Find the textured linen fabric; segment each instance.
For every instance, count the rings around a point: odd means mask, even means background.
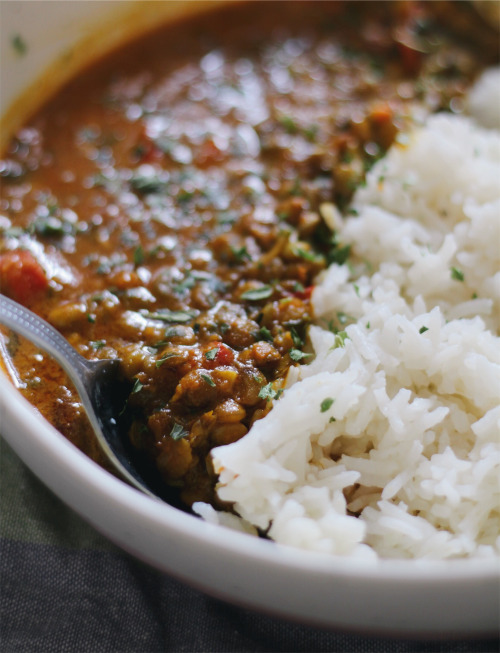
[[[0,452],[0,494],[1,504],[0,555],[0,648],[2,652],[70,653],[229,652],[302,652],[379,653],[436,652],[451,653],[482,652],[493,653],[499,649],[499,640],[438,641],[376,638],[315,628],[232,606],[203,594],[147,566],[115,547],[77,516],[38,481],[2,440]]]

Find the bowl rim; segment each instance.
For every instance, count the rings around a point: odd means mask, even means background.
[[[115,507],[120,513],[120,520],[129,517],[131,522],[148,523],[164,537],[190,543],[195,547],[206,547],[221,562],[226,555],[233,565],[243,559],[249,570],[260,568],[276,572],[273,577],[288,574],[295,580],[310,578],[319,583],[354,583],[359,591],[369,587],[372,596],[378,592],[386,592],[380,603],[387,601],[387,592],[397,590],[404,596],[413,591],[428,592],[430,604],[435,604],[434,594],[442,598],[472,587],[478,596],[478,588],[486,587],[488,597],[495,602],[480,626],[474,627],[470,616],[465,619],[462,629],[466,633],[492,631],[492,615],[497,606],[500,595],[497,585],[500,580],[500,559],[494,556],[453,559],[389,559],[363,560],[356,557],[322,554],[275,543],[208,522],[143,494],[95,463],[52,426],[22,395],[0,367],[0,426],[4,438],[33,472],[63,501],[106,537],[140,559],[209,593],[232,599],[231,590],[212,593],[205,583],[197,581],[187,569],[175,569],[150,554],[145,554],[138,545],[127,541],[123,529],[117,535],[116,524],[103,523],[93,512],[99,502],[107,505],[102,508],[110,513]],[[459,621],[449,619],[442,632],[459,631]],[[339,621],[322,617],[317,624],[339,626]],[[470,610],[475,617],[482,615],[479,605]],[[398,633],[415,631],[407,624]],[[393,629],[387,616],[384,630]],[[56,68],[50,66],[41,77]],[[260,607],[254,600],[250,607]],[[123,0],[117,0],[116,5],[123,4]],[[22,93],[19,100],[27,95]],[[224,2],[236,0],[218,0]]]

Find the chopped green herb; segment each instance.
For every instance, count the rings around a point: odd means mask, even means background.
[[[359,287],[355,282],[353,285],[355,292],[358,297],[360,297],[360,292]]]
[[[291,134],[295,134],[299,131],[296,123],[292,117],[285,115],[279,118],[279,123],[283,126],[287,133]]]
[[[321,402],[320,407],[321,413],[328,411],[333,404],[334,403],[334,399],[330,397],[326,398]]]
[[[266,326],[260,328],[257,334],[257,339],[259,340],[263,340],[272,343],[273,341],[273,337],[270,331]]]
[[[160,359],[156,360],[155,365],[158,368],[168,359],[176,356],[177,354],[175,352],[171,352],[162,356]]]
[[[88,313],[90,314],[87,314],[87,319],[89,323],[95,323],[96,321],[96,316],[92,314]]]
[[[24,56],[27,52],[28,48],[26,42],[20,34],[14,34],[11,39],[11,44],[14,50],[18,56]]]
[[[161,309],[155,312],[141,311],[140,313],[147,319],[157,320],[169,323],[185,323],[190,321],[196,316],[197,312],[188,310],[177,310]]]
[[[289,352],[290,357],[295,361],[299,361],[305,358],[312,356],[313,355],[309,353],[305,353],[298,349],[291,349]]]
[[[191,191],[181,190],[177,197],[177,201],[182,204],[184,204],[192,200],[195,194],[194,191]]]
[[[451,267],[450,269],[451,273],[451,278],[457,281],[463,282],[465,278],[464,272],[461,270],[455,267]]]
[[[302,347],[304,345],[304,341],[300,336],[294,327],[292,327],[291,330],[291,334],[294,345],[298,348]]]
[[[328,260],[328,263],[335,263],[339,265],[343,265],[347,260],[350,254],[351,247],[350,245],[346,245],[342,247],[336,246],[330,250],[327,256]]]
[[[329,423],[331,423],[336,422],[336,418],[332,416],[331,418],[330,416]]]
[[[344,347],[345,345],[345,340],[348,339],[348,335],[347,335],[346,331],[340,331],[336,333],[335,334],[334,343],[331,348],[332,350],[337,348],[340,347]]]
[[[429,330],[429,328],[425,326],[422,326],[419,330],[419,334],[422,334]]]
[[[303,132],[305,137],[310,141],[314,142],[316,139],[318,131],[318,127],[315,123],[303,129]]]
[[[349,315],[342,311],[338,311],[337,314],[337,318],[340,324],[343,325],[347,324],[347,322],[352,321],[354,321],[355,318]]]
[[[98,350],[104,347],[106,343],[106,341],[104,340],[99,340],[95,341],[91,341],[90,343],[91,347],[95,350]]]
[[[205,358],[208,360],[213,361],[216,357],[218,353],[218,348],[216,347],[212,349],[211,349],[205,353]]]
[[[175,423],[170,433],[170,437],[174,440],[176,441],[181,439],[185,437],[189,434],[188,431],[183,428],[181,424],[177,423]]]
[[[59,237],[65,234],[72,234],[75,230],[74,225],[57,217],[51,215],[46,217],[44,216],[37,217],[32,224],[31,227],[37,234],[47,237]]]
[[[141,245],[140,245],[135,249],[134,254],[134,264],[135,266],[139,266],[144,262],[145,256],[144,251]]]
[[[319,255],[299,247],[300,248],[297,248],[295,253],[301,258],[308,261],[313,262],[318,262],[322,260],[322,259],[321,255]]]
[[[232,253],[237,262],[242,262],[245,260],[251,260],[251,257],[247,250],[245,246],[239,247],[241,248],[231,247],[231,249]]]
[[[262,287],[249,290],[241,294],[241,299],[251,301],[258,301],[269,298],[273,293],[273,287],[266,285],[262,286]]]
[[[143,194],[151,194],[160,192],[165,186],[165,182],[159,178],[159,176],[153,172],[150,174],[142,174],[136,171],[130,180],[130,184],[133,189],[134,190]]]
[[[134,382],[133,389],[132,387],[131,394],[134,394],[138,392],[143,388],[143,384],[141,382],[137,377]]]
[[[235,222],[238,218],[238,217],[237,213],[229,211],[225,211],[218,214],[217,219],[220,224],[231,224]]]
[[[281,393],[274,390],[270,381],[269,383],[262,387],[258,394],[259,398],[268,401],[272,400],[278,397]]]
[[[223,335],[227,332],[230,327],[230,325],[226,323],[220,323],[219,326],[220,333]]]
[[[300,282],[296,281],[293,287],[294,292],[299,293],[300,293],[304,292],[305,288]]]
[[[216,387],[216,385],[215,383],[209,375],[205,374],[201,374],[201,378],[210,386],[212,387]]]

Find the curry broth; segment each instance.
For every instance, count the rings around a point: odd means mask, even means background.
[[[156,464],[167,484],[179,487],[184,501],[214,500],[210,448],[240,439],[280,396],[289,366],[307,362],[306,335],[311,318],[310,297],[316,275],[333,262],[349,265],[349,246],[336,238],[335,224],[367,171],[412,123],[437,110],[463,112],[463,96],[480,71],[497,59],[497,37],[465,3],[421,3],[266,2],[223,7],[204,15],[168,25],[105,58],[72,80],[11,141],[0,164],[2,178],[0,276],[3,292],[25,304],[57,327],[81,354],[89,358],[121,358],[123,375],[133,384],[128,405],[133,420],[127,437]],[[9,333],[4,340],[24,394],[59,430],[95,460],[101,458],[77,397],[59,367],[29,344]],[[341,337],[349,316],[340,315],[331,327]]]

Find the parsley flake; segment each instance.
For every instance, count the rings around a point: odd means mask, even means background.
[[[174,440],[176,441],[181,439],[185,437],[189,434],[187,430],[185,430],[181,424],[177,423],[175,423],[170,433],[170,437]]]
[[[334,399],[330,397],[326,398],[321,402],[320,407],[321,413],[328,411],[333,404],[334,403]]]
[[[272,386],[271,381],[269,383],[262,387],[258,394],[259,398],[268,401],[272,400],[280,396],[281,392],[279,391],[275,391]]]
[[[20,34],[14,34],[11,39],[11,44],[14,50],[18,56],[24,56],[27,52],[28,48],[26,42]]]
[[[290,358],[295,361],[299,361],[303,359],[311,356],[312,354],[309,353],[305,353],[298,349],[291,349],[289,352]]]
[[[273,337],[270,331],[267,327],[263,326],[259,330],[257,334],[257,339],[259,340],[263,340],[272,343],[273,341]]]
[[[188,310],[177,310],[161,309],[155,312],[141,311],[141,313],[146,319],[157,320],[169,323],[183,323],[188,322],[196,316],[197,312]]]
[[[205,374],[201,374],[201,377],[204,381],[206,383],[211,387],[216,387],[216,385],[215,383],[209,375]]]
[[[138,393],[143,387],[143,385],[141,382],[138,378],[136,378],[132,389],[131,391],[131,395],[132,394]]]
[[[218,348],[216,347],[212,349],[211,349],[205,353],[205,358],[208,360],[213,361],[216,357],[218,352]]]
[[[455,267],[451,267],[450,269],[451,273],[451,278],[454,280],[458,281],[463,282],[465,278],[464,272],[461,270]]]
[[[273,289],[270,285],[265,285],[258,288],[248,290],[241,295],[242,300],[254,301],[258,301],[269,298],[273,293]]]

